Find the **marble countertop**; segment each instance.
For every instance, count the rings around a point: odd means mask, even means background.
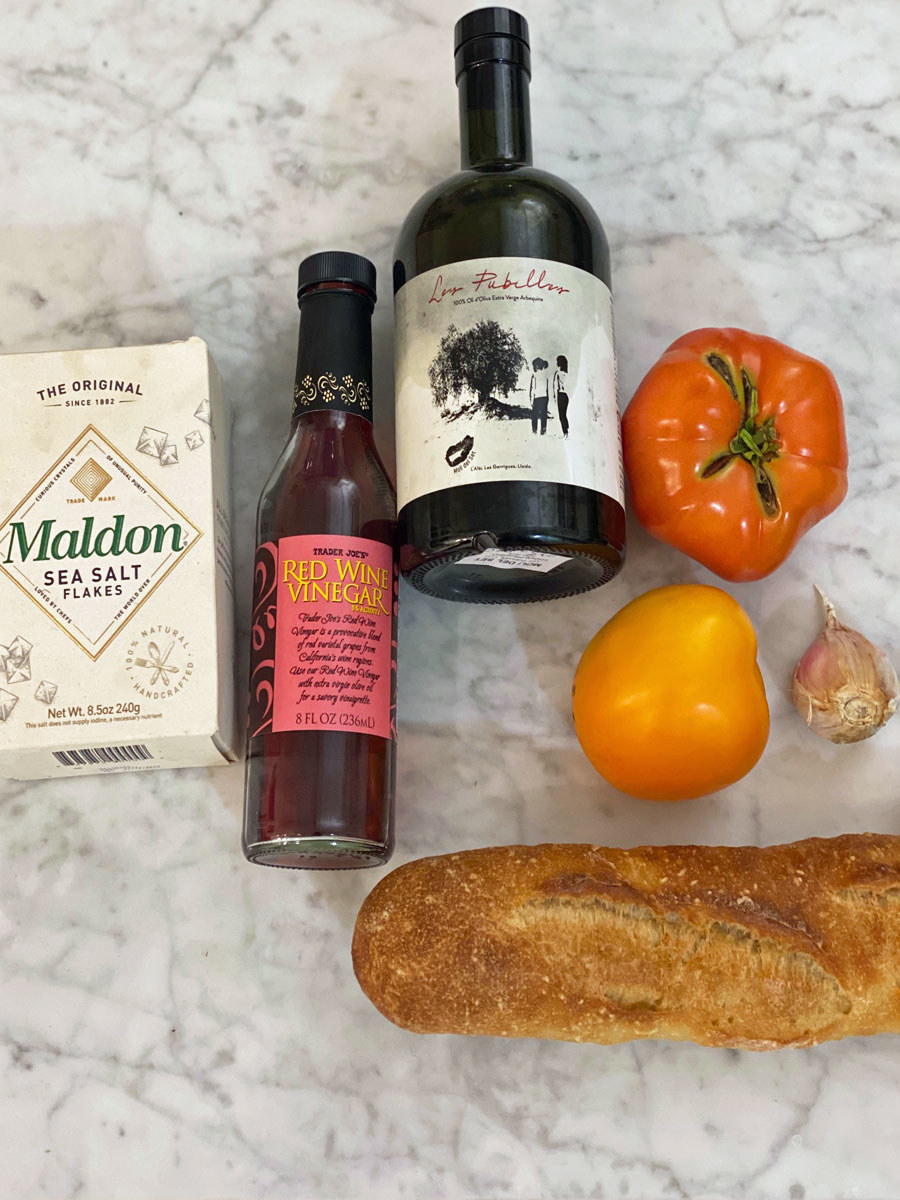
[[[357,908],[379,873],[305,874],[251,868],[240,855],[241,769],[231,768],[0,786],[0,1188],[7,1197],[202,1198],[736,1198],[804,1200],[899,1197],[900,1037],[889,1036],[763,1056],[659,1043],[609,1047],[410,1036],[383,1021],[352,978],[348,943]],[[758,769],[727,793],[679,806],[652,806],[613,793],[580,755],[568,713],[572,669],[588,637],[626,601],[652,585],[711,577],[632,527],[627,569],[611,586],[574,600],[517,608],[461,607],[403,592],[398,861],[424,854],[505,841],[764,842],[857,830],[900,831],[897,774],[900,720],[869,744],[844,749],[816,741],[795,717],[785,691],[791,667],[818,627],[814,581],[830,592],[846,617],[900,657],[900,422],[897,377],[900,26],[892,2],[745,0],[528,0],[535,64],[532,92],[536,161],[578,185],[600,211],[612,243],[622,402],[667,343],[689,327],[733,323],[778,336],[831,364],[845,395],[853,469],[849,498],[770,581],[733,589],[756,623],[773,716],[771,743]],[[3,351],[154,342],[197,333],[208,340],[236,406],[236,547],[245,631],[254,500],[286,433],[295,347],[297,261],[315,248],[342,246],[372,255],[383,279],[375,329],[381,442],[391,457],[390,251],[400,219],[421,191],[456,168],[457,138],[450,27],[464,9],[434,0],[233,0],[185,5],[89,0],[78,7],[34,0],[4,10],[0,280]]]

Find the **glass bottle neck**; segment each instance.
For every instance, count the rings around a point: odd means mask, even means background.
[[[301,300],[301,314],[292,421],[296,422],[307,413],[322,412],[353,414],[372,422],[372,319],[373,303],[370,296],[360,289],[324,284],[306,293]]]
[[[491,166],[529,165],[532,161],[531,133],[528,72],[522,67],[514,63],[488,61],[476,64],[464,70],[458,80],[459,95],[461,162],[463,169]]]
[[[374,438],[372,422],[366,418],[346,410],[326,408],[310,409],[293,413],[290,428],[290,440],[299,434],[300,439],[310,434],[315,437],[337,435],[343,442],[360,440],[365,443],[374,444]]]

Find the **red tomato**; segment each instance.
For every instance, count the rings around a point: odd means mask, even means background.
[[[803,534],[840,504],[846,494],[848,459],[841,396],[832,373],[823,364],[767,337],[739,330],[709,328],[688,333],[674,342],[641,382],[623,418],[623,452],[629,480],[631,507],[641,524],[655,537],[680,549],[722,577],[736,582],[760,579],[781,565]]]

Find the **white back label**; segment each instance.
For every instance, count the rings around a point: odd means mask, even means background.
[[[566,556],[527,550],[506,550],[495,548],[460,558],[457,562],[461,565],[473,565],[488,566],[503,570],[515,569],[543,573],[548,573],[565,562],[570,561],[570,556]]]

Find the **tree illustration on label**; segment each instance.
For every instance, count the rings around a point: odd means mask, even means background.
[[[497,321],[484,319],[463,332],[451,325],[442,338],[438,352],[429,367],[429,377],[435,402],[439,406],[443,420],[450,421],[476,413],[495,419],[514,419],[530,416],[530,408],[507,403],[504,399],[516,388],[525,357],[516,333],[501,326]],[[472,395],[472,400],[466,400],[465,393]],[[451,407],[451,399],[458,403]]]

